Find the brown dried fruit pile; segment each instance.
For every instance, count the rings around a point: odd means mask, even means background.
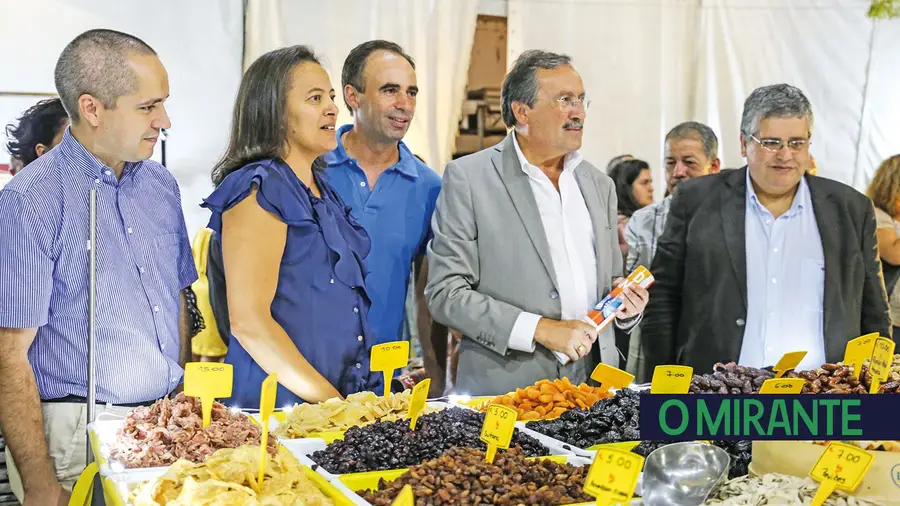
[[[486,463],[484,452],[470,448],[455,447],[449,450],[440,457],[410,468],[408,472],[398,479],[391,482],[380,481],[378,491],[360,491],[361,496],[375,506],[390,506],[403,487],[408,484],[412,486],[417,506],[498,505],[513,505],[550,506],[588,502],[594,499],[582,491],[588,468],[556,463],[545,459],[528,460],[518,448],[514,448],[505,453],[497,455],[493,464]]]
[[[733,362],[727,364],[715,363],[713,374],[694,375],[691,380],[690,393],[703,394],[745,394],[758,393],[765,380],[774,378],[775,374],[767,370],[751,367],[741,366]]]
[[[789,372],[785,377],[804,379],[806,382],[803,387],[802,393],[847,394],[863,394],[867,392],[867,386],[868,371],[866,366],[861,367],[863,382],[853,374],[853,367],[839,363],[837,364],[825,364],[814,370],[796,372],[796,371]]]

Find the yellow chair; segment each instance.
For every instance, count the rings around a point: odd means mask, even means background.
[[[195,236],[192,246],[192,252],[199,278],[192,286],[197,300],[197,306],[203,318],[205,326],[192,340],[192,351],[194,355],[205,357],[221,357],[227,354],[227,346],[220,336],[210,303],[209,288],[207,273],[207,265],[210,241],[214,233],[210,228],[204,228]]]

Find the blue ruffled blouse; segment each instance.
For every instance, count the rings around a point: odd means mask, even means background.
[[[364,229],[357,224],[336,192],[316,172],[315,177],[322,196],[318,199],[281,159],[265,159],[245,166],[229,174],[202,205],[213,213],[208,226],[221,236],[222,214],[248,196],[255,184],[258,204],[288,225],[286,245],[280,265],[278,286],[271,307],[273,317],[282,327],[308,362],[343,395],[369,390],[381,391],[383,380],[382,373],[371,373],[369,367],[370,348],[376,342],[367,322],[370,301],[365,290],[364,260],[370,249],[370,240]],[[268,376],[245,350],[237,339],[232,337],[225,360],[234,366],[233,393],[227,404],[248,408],[258,407],[261,383]],[[278,407],[306,401],[279,384],[276,402]]]

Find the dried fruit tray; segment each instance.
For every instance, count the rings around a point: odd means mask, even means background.
[[[382,471],[363,473],[349,474],[341,476],[339,480],[332,485],[345,494],[354,505],[363,506],[370,506],[372,505],[356,493],[360,491],[376,489],[382,479],[389,482],[399,478],[408,471],[404,469],[402,470]],[[537,457],[533,459],[549,459],[559,463],[568,463],[575,466],[590,466],[591,460],[576,456],[552,456],[548,457]],[[572,506],[583,506],[593,505],[597,503],[580,503]],[[640,504],[633,501],[632,504]]]
[[[116,441],[118,431],[125,423],[124,419],[110,420],[95,421],[87,426],[88,434],[94,459],[98,463],[100,476],[106,477],[136,475],[141,476],[147,472],[155,472],[160,473],[166,470],[168,466],[158,467],[128,469],[118,464],[109,462],[108,458],[112,447]]]
[[[104,493],[107,506],[127,506],[132,492],[140,485],[145,482],[157,479],[165,473],[167,468],[157,468],[153,469],[141,469],[134,473],[126,475],[122,474],[103,479]],[[302,466],[304,473],[315,485],[320,491],[332,500],[335,506],[352,506],[356,504],[344,492],[307,466]]]
[[[324,450],[329,443],[321,438],[304,438],[306,439],[283,440],[279,443],[289,451],[304,465],[309,467],[330,481],[336,481],[346,475],[330,473],[321,466],[311,459],[310,455],[318,451]],[[581,454],[573,452],[568,445],[521,427],[516,427],[521,431],[533,437],[547,447],[552,457],[565,458],[571,456],[586,458],[591,458],[582,449]],[[377,471],[372,473],[391,472],[392,471]],[[354,473],[358,474],[369,474],[367,473]]]
[[[301,439],[323,439],[327,443],[343,439],[344,431],[325,431],[311,434],[306,438],[298,438]],[[269,424],[269,428],[270,432],[274,431],[280,423],[284,423],[292,407],[288,407],[282,410],[274,412],[270,417]],[[430,401],[426,403],[428,407],[438,411],[451,407],[450,403]],[[249,416],[255,424],[261,425],[260,415],[256,413]],[[279,437],[279,442],[290,441],[290,438]]]

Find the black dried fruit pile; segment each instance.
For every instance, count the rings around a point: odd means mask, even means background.
[[[751,458],[751,441],[712,441],[712,444],[721,448],[727,452],[730,456],[729,479],[745,476],[749,473],[748,468]],[[657,449],[670,444],[674,444],[674,441],[643,441],[630,451],[645,457]]]
[[[710,374],[694,375],[691,380],[690,393],[701,394],[750,394],[759,392],[762,385],[766,380],[774,378],[775,374],[768,370],[751,367],[741,366],[733,362],[727,364],[715,363],[714,372]]]
[[[376,506],[390,506],[405,485],[412,485],[416,506],[497,505],[521,505],[550,506],[587,502],[594,500],[583,492],[583,486],[589,466],[575,467],[568,464],[558,464],[548,460],[528,460],[521,450],[516,448],[496,456],[493,464],[486,463],[484,451],[458,447],[449,450],[440,457],[410,468],[409,472],[392,482],[380,481],[377,491],[364,491],[359,494],[367,501]]]
[[[630,389],[617,390],[614,396],[598,401],[589,410],[579,409],[568,410],[555,420],[527,422],[526,427],[556,439],[583,449],[599,444],[640,440],[639,420],[640,404],[639,393]]]
[[[479,439],[485,414],[462,408],[449,408],[444,410],[422,416],[417,420],[417,431],[411,431],[408,420],[378,422],[362,427],[351,427],[344,435],[344,439],[330,444],[323,450],[313,453],[309,458],[332,474],[342,474],[406,468],[439,457],[448,449],[460,446],[486,450],[486,445]],[[520,446],[527,457],[546,456],[550,451],[534,438],[515,430],[510,446]]]
[[[728,478],[731,479],[747,475],[749,474],[748,466],[751,460],[752,441],[712,441],[713,444],[725,450],[730,455],[731,459]]]

